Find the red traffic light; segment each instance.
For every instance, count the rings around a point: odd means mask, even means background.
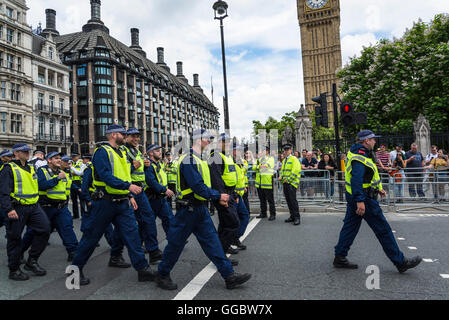
[[[349,113],[353,111],[353,108],[351,104],[347,103],[343,103],[341,107],[341,112],[344,113]]]

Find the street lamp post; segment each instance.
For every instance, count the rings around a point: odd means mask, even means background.
[[[215,15],[215,19],[220,20],[221,37],[222,53],[223,74],[224,80],[224,119],[224,123],[225,129],[227,132],[230,128],[229,121],[229,109],[228,98],[227,83],[226,66],[225,49],[224,38],[224,34],[223,19],[227,17],[227,10],[228,6],[226,2],[219,0],[214,3],[213,7]]]

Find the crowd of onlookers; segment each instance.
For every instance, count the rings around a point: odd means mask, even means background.
[[[403,145],[398,143],[393,151],[388,151],[386,145],[380,145],[375,153],[375,159],[385,191],[391,192],[397,203],[401,203],[406,196],[412,198],[417,197],[425,198],[425,192],[431,188],[434,199],[440,201],[445,201],[445,188],[449,181],[449,158],[444,150],[432,145],[430,154],[424,155],[419,151],[416,143],[411,144],[410,149],[406,152]],[[294,156],[298,158],[302,167],[299,191],[302,197],[312,198],[319,194],[328,197],[334,196],[334,178],[338,168],[337,164],[332,155],[317,149],[310,151],[304,149],[300,152],[295,150]],[[251,165],[256,163],[257,156],[248,150],[244,155],[250,167],[249,174],[251,174]],[[282,166],[283,156],[273,152],[272,156],[277,157],[278,162],[275,169],[279,173]],[[342,176],[337,176],[338,180],[345,180]],[[340,159],[345,160],[344,153]],[[405,194],[408,189],[408,195]]]

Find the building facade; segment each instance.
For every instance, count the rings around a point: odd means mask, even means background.
[[[21,142],[26,143],[31,146],[33,145],[33,122],[32,93],[33,89],[32,74],[32,33],[31,28],[27,25],[26,14],[28,9],[24,0],[4,0],[0,2],[0,149],[10,148],[15,144]]]
[[[300,26],[304,80],[305,100],[306,108],[309,113],[313,111],[315,105],[311,99],[325,92],[328,92],[328,104],[329,126],[333,127],[333,111],[331,94],[332,92],[332,83],[338,83],[336,74],[342,65],[342,61],[340,35],[340,0],[297,0],[298,17]]]
[[[47,8],[47,28],[42,31],[38,30],[37,34],[33,34],[32,59],[33,101],[34,118],[33,121],[33,136],[36,149],[43,151],[46,153],[54,151],[65,153],[70,153],[72,141],[70,126],[71,117],[70,110],[69,68],[62,64],[53,38],[59,35],[55,28],[55,19],[56,11]]]
[[[54,37],[62,62],[70,68],[70,81],[72,128],[74,143],[71,151],[83,153],[93,153],[96,143],[104,141],[106,128],[111,124],[119,124],[127,128],[134,127],[140,131],[142,146],[152,143],[158,143],[167,150],[178,142],[177,132],[182,129],[189,133],[196,127],[219,130],[218,123],[219,112],[203,93],[199,83],[198,75],[194,75],[194,82],[192,87],[184,75],[182,62],[177,62],[177,74],[173,75],[164,60],[164,48],[157,48],[158,60],[156,64],[146,58],[146,54],[139,45],[139,29],[131,28],[131,46],[126,45],[110,36],[109,30],[101,20],[101,0],[91,0],[91,18],[80,32]]]

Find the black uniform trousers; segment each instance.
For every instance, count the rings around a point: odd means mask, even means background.
[[[22,251],[21,252],[22,242],[22,233],[26,225],[33,231],[34,235],[29,252],[29,256],[37,260],[45,249],[47,245],[50,234],[50,222],[47,216],[38,203],[33,205],[18,205],[15,209],[20,219],[16,220],[7,218],[6,221],[7,250],[8,260],[8,266],[11,272],[19,269]]]
[[[240,226],[240,222],[237,211],[237,205],[234,201],[232,195],[229,203],[229,207],[227,208],[221,205],[216,201],[214,203],[215,208],[217,209],[219,221],[218,228],[218,235],[224,251],[226,253],[232,243],[234,243],[236,238],[237,238]]]
[[[286,201],[289,209],[291,219],[300,218],[299,209],[299,208],[296,196],[297,190],[294,186],[288,183],[284,183],[283,186],[283,190]]]
[[[275,206],[273,189],[269,189],[257,188],[259,198],[260,202],[260,206],[261,212],[259,213],[263,216],[267,216],[267,201],[269,205],[270,215],[271,216],[276,216],[276,210]]]
[[[80,217],[79,212],[78,198],[80,200],[80,204],[83,217],[85,213],[80,195],[81,185],[81,181],[77,180],[72,182],[72,185],[76,186],[78,188],[71,188],[71,197],[70,195],[72,202],[72,210],[73,218],[77,219]]]
[[[250,214],[250,208],[248,196],[248,191],[244,193],[243,197],[242,197],[244,202],[249,214]]]

